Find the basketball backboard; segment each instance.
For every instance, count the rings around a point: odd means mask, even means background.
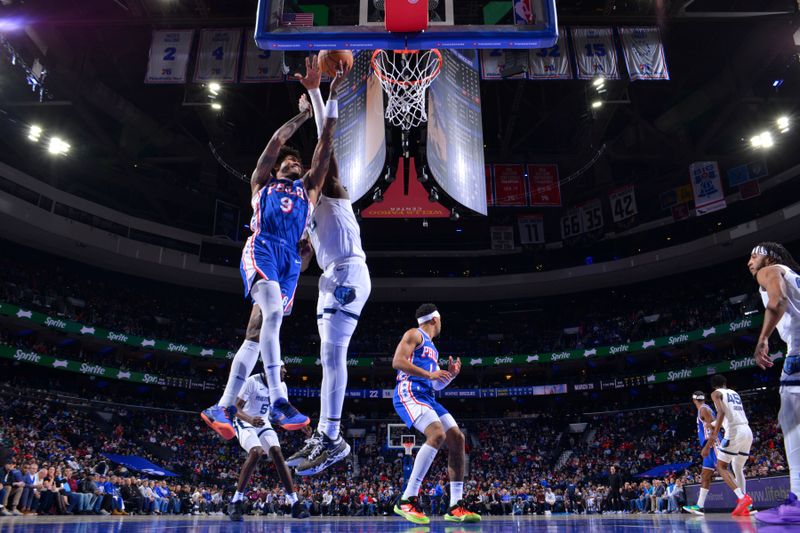
[[[381,49],[400,50],[404,49],[425,50],[434,48],[467,49],[523,49],[551,47],[555,44],[558,34],[555,0],[479,0],[466,5],[456,0],[429,0],[429,25],[426,31],[411,33],[390,33],[384,28],[381,6],[385,0],[360,0],[354,6],[334,0],[297,1],[290,4],[284,0],[259,0],[257,15],[255,38],[260,48],[267,50],[312,50],[333,49],[368,50]],[[527,22],[520,13],[527,14]]]

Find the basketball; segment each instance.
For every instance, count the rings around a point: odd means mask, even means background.
[[[349,50],[322,50],[319,54],[318,58],[321,70],[325,74],[331,77],[335,77],[340,61],[343,65],[346,71],[353,67],[352,66],[354,61],[352,52]]]

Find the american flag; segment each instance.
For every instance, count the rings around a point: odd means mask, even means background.
[[[313,26],[313,19],[314,17],[313,13],[282,13],[281,24],[285,26]]]

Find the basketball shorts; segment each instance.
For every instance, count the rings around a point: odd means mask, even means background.
[[[409,428],[413,427],[423,433],[432,422],[441,422],[445,432],[457,425],[451,414],[440,404],[436,401],[430,390],[417,383],[410,380],[405,380],[398,383],[395,389],[393,397],[393,404],[397,413]]]
[[[705,469],[715,470],[717,465],[717,453],[716,455],[717,447],[715,446],[710,447],[708,456],[703,458],[702,467]]]
[[[780,377],[780,393],[800,393],[800,355],[790,355],[785,358]]]
[[[316,313],[321,339],[336,345],[347,345],[354,332],[361,313],[371,291],[370,271],[362,258],[351,258],[343,261],[335,262],[328,266],[320,277],[319,284],[319,293]]]
[[[280,285],[284,315],[290,315],[301,268],[301,259],[293,245],[275,237],[259,235],[250,237],[244,245],[240,267],[240,272],[244,285],[245,298],[249,296],[253,285],[259,277],[269,281],[275,281]]]
[[[233,424],[237,438],[242,448],[248,453],[253,447],[261,446],[266,453],[273,446],[280,446],[277,434],[270,424],[265,420],[265,425],[261,427],[256,427],[250,424],[244,422],[238,418],[234,418]]]
[[[741,424],[732,427],[720,444],[718,450],[718,454],[719,460],[728,463],[738,456],[749,457],[753,439],[752,432],[748,424]]]

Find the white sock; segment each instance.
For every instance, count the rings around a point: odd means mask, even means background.
[[[336,440],[339,434],[341,417],[348,378],[347,359],[347,345],[338,346],[326,341],[321,343],[321,357],[323,377],[321,387],[320,400],[321,404],[318,431],[325,434],[331,439]]]
[[[709,489],[704,488],[700,488],[699,493],[697,504],[698,507],[703,508],[704,508],[704,504],[707,496],[709,492]]]
[[[279,334],[283,316],[283,307],[280,287],[277,282],[260,280],[256,283],[251,291],[253,298],[262,311],[262,324],[259,344],[262,361],[267,377],[271,404],[282,398],[286,399],[280,386],[280,369],[282,365],[279,338]]]
[[[734,491],[738,499],[740,499],[744,497],[744,493],[741,488],[739,488],[737,487]]]
[[[250,375],[258,359],[259,347],[258,343],[251,341],[245,340],[240,347],[234,356],[225,389],[218,403],[219,406],[227,407],[235,405],[236,399],[246,380]]]
[[[451,507],[457,504],[463,497],[463,482],[450,482],[450,505]]]
[[[749,457],[743,456],[737,456],[732,462],[732,468],[736,478],[736,483],[743,493],[747,494],[746,487],[746,478],[744,472],[744,466],[748,458]]]
[[[237,491],[236,491],[232,499],[232,502],[235,503],[244,499],[244,493]]]
[[[789,469],[790,481],[790,491],[800,498],[800,393],[793,393],[785,392],[781,394],[781,407],[779,413],[779,420],[783,434],[786,456]],[[791,377],[797,377],[797,373],[793,373]]]
[[[291,493],[286,495],[286,499],[289,504],[292,505],[298,501],[298,497],[295,491]]]
[[[402,497],[405,501],[409,498],[418,496],[419,491],[423,480],[433,462],[438,450],[425,442],[420,448],[415,459],[413,469]]]

